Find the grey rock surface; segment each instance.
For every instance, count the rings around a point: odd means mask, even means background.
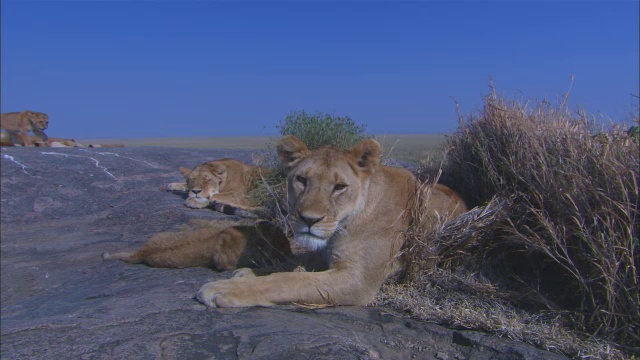
[[[477,332],[455,330],[406,318],[390,309],[370,307],[342,307],[313,310],[292,306],[238,309],[209,309],[194,300],[194,293],[206,282],[229,277],[230,273],[218,273],[205,268],[163,269],[102,260],[102,252],[137,248],[154,232],[172,230],[194,218],[216,218],[229,217],[208,209],[196,210],[183,207],[183,195],[159,190],[163,184],[182,180],[178,166],[193,166],[212,159],[232,157],[251,163],[252,153],[245,151],[204,149],[146,148],[81,149],[1,148],[1,359],[382,359],[552,359],[561,357],[521,343]]]

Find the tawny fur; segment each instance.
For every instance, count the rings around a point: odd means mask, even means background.
[[[48,137],[46,141],[42,139],[38,136],[33,135],[28,137],[34,146],[43,147],[77,147],[80,145],[74,140],[76,139],[58,138]]]
[[[197,298],[206,305],[214,307],[268,306],[284,303],[329,304],[336,305],[365,305],[371,301],[385,279],[398,269],[398,254],[404,240],[403,232],[412,220],[410,214],[420,188],[414,176],[407,170],[380,165],[381,147],[375,140],[364,140],[347,151],[329,147],[311,150],[295,136],[285,136],[279,143],[278,152],[288,171],[288,195],[290,220],[296,242],[317,249],[324,257],[328,270],[317,272],[285,272],[257,277],[247,268],[236,272],[233,278],[205,284],[197,293]],[[459,196],[446,186],[438,185],[430,189],[428,205],[423,209],[446,219],[450,219],[465,211],[466,207]]]
[[[11,138],[10,134],[3,129],[0,129],[0,146],[14,146],[14,144]]]
[[[206,267],[218,270],[231,270],[240,267],[253,267],[268,266],[291,257],[291,252],[287,238],[276,226],[266,221],[259,221],[255,223],[236,224],[232,225],[228,222],[216,222],[200,225],[195,229],[182,231],[175,233],[167,232],[155,234],[139,249],[131,253],[122,252],[113,254],[103,253],[103,259],[117,259],[132,263],[141,263],[155,267],[177,268],[194,267]]]
[[[79,145],[76,141],[75,139],[59,138],[50,138],[52,137],[48,138],[46,142],[48,146],[55,147],[61,145],[61,146],[70,147],[78,147]],[[58,144],[60,145],[56,145],[56,143]]]
[[[4,129],[10,137],[10,141],[2,140],[2,144],[5,145],[13,144],[14,145],[33,146],[29,132],[31,131],[42,141],[46,141],[48,138],[44,131],[48,126],[49,119],[47,114],[26,110],[25,111],[0,114],[0,128]]]
[[[249,192],[255,180],[259,177],[269,175],[270,169],[245,164],[237,160],[227,158],[204,163],[192,169],[181,167],[180,170],[187,182],[181,183],[172,183],[167,185],[167,190],[176,191],[184,191],[188,193],[188,197],[185,201],[185,206],[193,208],[203,208],[215,203],[226,204],[241,209],[250,211],[254,209],[256,205],[249,196]]]

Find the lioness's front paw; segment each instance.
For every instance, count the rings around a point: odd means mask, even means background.
[[[241,269],[237,269],[232,273],[232,277],[256,277],[256,276],[253,270],[249,268],[239,268]]]
[[[188,191],[188,188],[186,183],[169,183],[168,185],[167,183],[165,190],[170,191],[177,191],[184,192]]]
[[[193,198],[189,197],[185,202],[185,206],[186,206],[190,208],[194,208],[199,209],[207,207],[209,204],[209,200],[202,198]]]
[[[201,287],[196,296],[199,301],[208,306],[213,307],[239,307],[262,306],[269,306],[274,305],[267,301],[261,300],[256,296],[254,286],[249,282],[256,277],[247,277],[249,278],[237,277],[226,280],[222,280],[208,283]]]

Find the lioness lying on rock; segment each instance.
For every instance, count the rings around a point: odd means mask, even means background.
[[[372,300],[386,278],[399,269],[398,254],[404,240],[403,232],[410,223],[410,210],[414,204],[419,185],[412,173],[404,169],[390,167],[380,164],[382,150],[378,142],[370,139],[362,141],[349,150],[327,147],[311,150],[295,136],[284,136],[278,144],[278,154],[288,170],[287,183],[289,214],[295,240],[301,245],[316,250],[324,259],[328,270],[317,272],[284,272],[258,277],[249,269],[237,270],[231,279],[212,282],[204,285],[197,293],[197,298],[203,303],[212,307],[268,306],[285,303],[349,305],[365,305]],[[430,200],[426,210],[445,218],[453,218],[466,210],[466,206],[455,192],[441,185],[431,188]]]
[[[181,167],[180,171],[187,182],[181,183],[171,183],[167,185],[167,190],[188,192],[188,197],[185,201],[185,206],[192,208],[203,208],[217,202],[241,209],[250,211],[256,206],[248,194],[254,180],[270,173],[269,169],[245,164],[237,160],[228,158],[204,163],[192,169]]]

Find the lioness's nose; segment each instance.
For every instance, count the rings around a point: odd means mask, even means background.
[[[190,190],[195,194],[197,195],[198,194],[203,190],[194,189]]]
[[[322,220],[325,217],[323,216],[319,217],[310,215],[307,214],[307,215],[300,213],[299,214],[299,218],[304,222],[310,227],[315,224]]]

